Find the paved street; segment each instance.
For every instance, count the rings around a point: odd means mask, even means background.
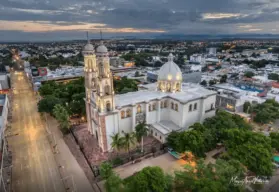
[[[13,110],[12,115],[12,126],[10,136],[7,138],[10,150],[12,151],[13,157],[12,186],[14,192],[58,192],[65,191],[63,183],[61,180],[57,165],[49,143],[47,139],[47,133],[45,130],[44,123],[41,119],[39,114],[37,111],[37,107],[36,98],[29,85],[27,79],[24,78],[24,73],[19,74],[12,74],[12,79],[14,90],[14,94],[13,101],[11,102]]]

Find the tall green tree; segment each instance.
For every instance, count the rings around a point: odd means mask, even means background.
[[[113,172],[110,176],[109,175],[105,182],[105,188],[106,192],[118,192],[125,191],[123,184],[123,182],[121,178]]]
[[[140,122],[137,126],[136,124],[135,131],[136,131],[135,134],[137,141],[140,142],[141,140],[141,152],[143,152],[143,137],[147,135],[148,131],[148,128],[146,123],[144,122]]]
[[[53,110],[55,105],[60,104],[61,104],[61,103],[60,99],[57,98],[51,95],[47,95],[49,96],[46,96],[38,102],[37,107],[38,105],[38,111],[40,112],[44,112],[52,114]]]
[[[60,124],[60,128],[63,130],[68,130],[70,127],[69,115],[67,111],[64,106],[60,105],[62,104],[58,104],[54,106],[53,113],[55,117],[58,121]]]
[[[168,135],[167,140],[167,145],[176,151],[183,151],[183,147],[180,142],[181,139],[180,138],[182,134],[179,132],[173,131]]]
[[[273,132],[271,133],[270,134],[272,148],[277,149],[275,150],[279,151],[279,133],[277,132],[278,133]]]
[[[125,138],[121,137],[122,136],[118,133],[115,134],[111,136],[112,141],[111,145],[112,149],[117,151],[117,154],[124,146],[124,139]]]
[[[248,101],[246,101],[243,106],[243,112],[250,114],[251,110],[251,103]]]
[[[220,83],[226,83],[227,81],[227,75],[223,75],[220,80]]]
[[[145,192],[149,191],[156,192],[163,192],[167,189],[168,185],[166,178],[163,171],[160,167],[146,167],[136,174],[128,185],[129,192]]]
[[[208,81],[205,80],[201,81],[200,85],[207,86],[207,82]]]

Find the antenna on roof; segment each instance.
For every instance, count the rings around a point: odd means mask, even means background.
[[[100,35],[102,41],[103,39],[102,34],[102,30],[100,30]]]
[[[87,41],[89,44],[89,35],[88,31],[86,33],[87,37]]]

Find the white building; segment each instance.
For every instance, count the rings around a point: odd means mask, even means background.
[[[140,122],[145,121],[149,126],[150,134],[162,142],[164,142],[168,134],[172,131],[179,131],[184,130],[196,122],[201,122],[206,118],[211,117],[215,115],[215,110],[216,92],[205,89],[198,85],[186,84],[182,84],[182,74],[180,69],[173,61],[173,55],[169,54],[168,61],[161,68],[158,75],[158,82],[153,84],[145,85],[141,86],[141,90],[120,95],[115,95],[113,87],[113,78],[110,69],[109,59],[107,49],[102,43],[97,47],[95,55],[94,47],[88,42],[83,50],[85,67],[84,66],[85,76],[86,98],[86,109],[88,124],[88,131],[97,138],[99,145],[103,151],[107,151],[111,150],[111,136],[116,133],[123,134],[123,132],[130,132],[135,131],[135,126]]]
[[[8,121],[9,102],[7,95],[4,94],[0,94],[0,142],[1,140],[0,146],[2,150],[2,141],[4,137],[4,132],[7,127]]]
[[[200,54],[194,54],[190,56],[190,62],[196,62],[202,64],[204,64],[206,61],[206,59],[204,55]]]

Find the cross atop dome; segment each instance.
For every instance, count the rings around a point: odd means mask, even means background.
[[[168,61],[170,62],[173,61],[174,57],[172,53],[170,53],[168,57]]]

